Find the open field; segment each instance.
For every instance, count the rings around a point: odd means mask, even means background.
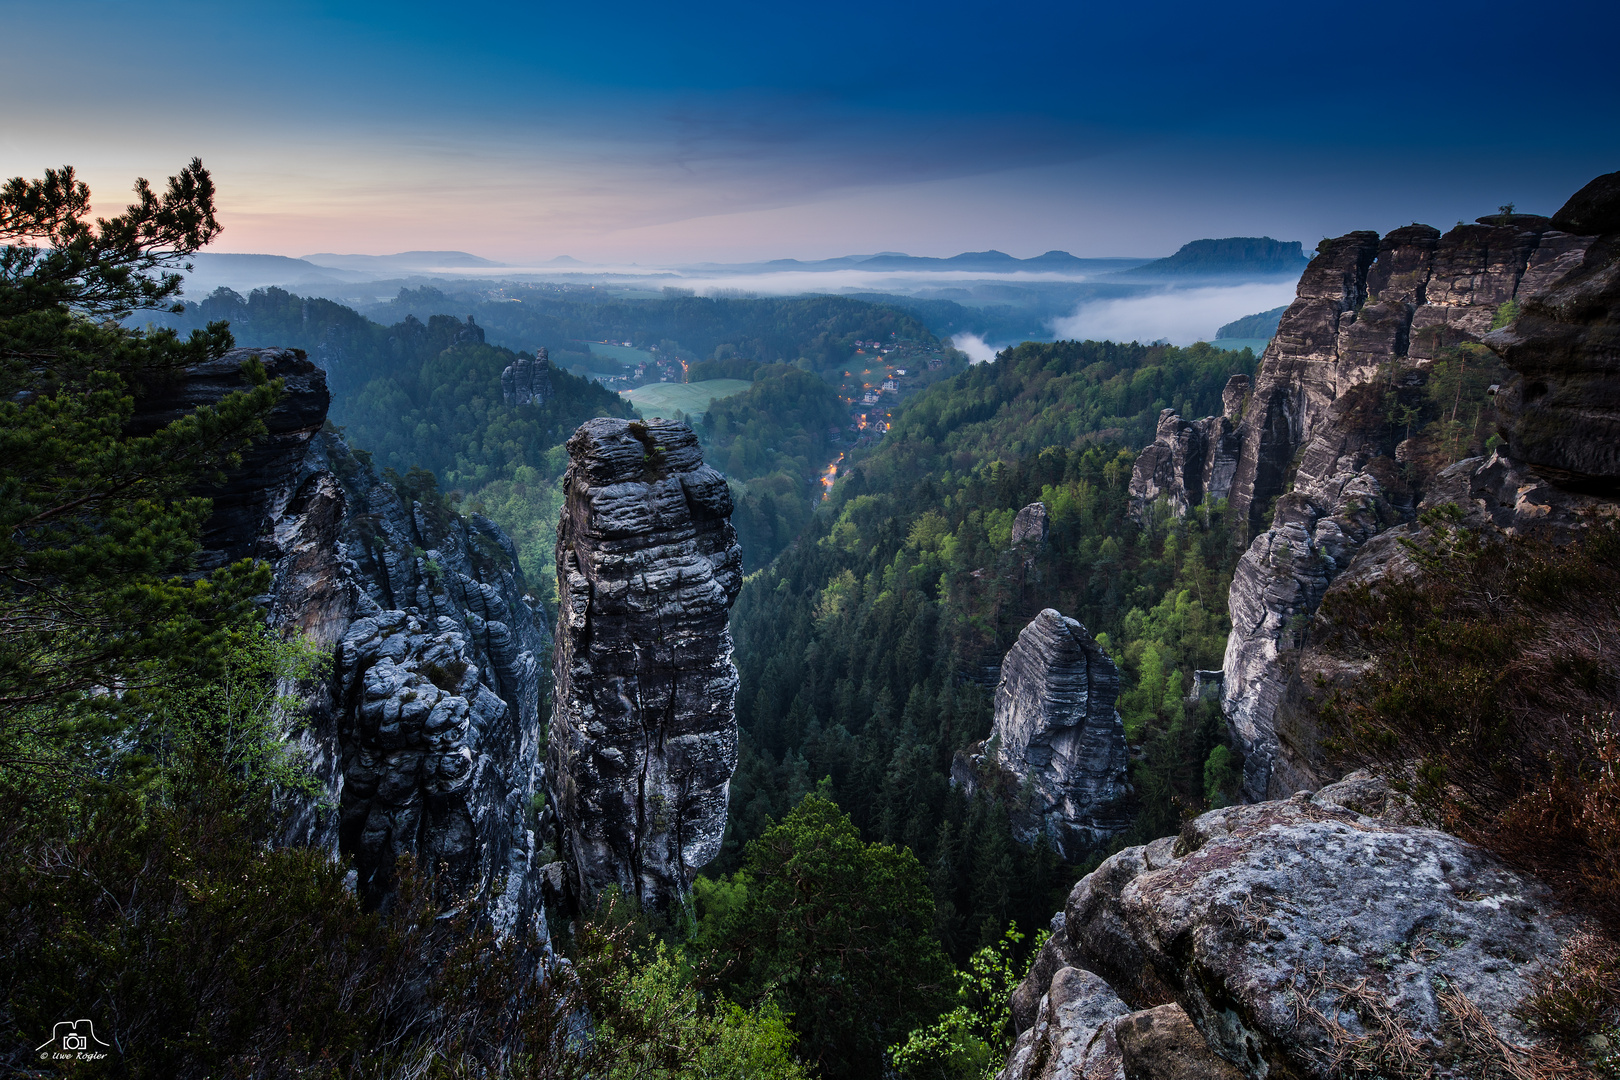
[[[597,342],[583,342],[592,354],[609,358],[625,366],[634,366],[639,363],[652,363],[655,359],[652,353],[646,350]]]
[[[689,384],[665,383],[652,384],[619,393],[644,416],[667,416],[678,410],[694,418],[700,418],[706,411],[710,400],[729,397],[750,387],[751,382],[735,379],[718,379]]]

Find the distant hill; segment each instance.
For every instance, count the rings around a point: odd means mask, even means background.
[[[1287,309],[1287,304],[1271,310],[1243,317],[1220,327],[1216,334],[1216,340],[1232,338],[1245,339],[1270,338],[1275,335],[1281,316]]]
[[[1266,237],[1234,237],[1221,239],[1201,239],[1186,244],[1172,256],[1122,271],[1121,276],[1164,278],[1255,276],[1298,276],[1308,263],[1299,241],[1285,242]]]
[[[318,265],[305,260],[276,255],[203,252],[192,257],[194,270],[186,274],[186,294],[188,298],[199,298],[222,286],[241,292],[267,285],[323,286],[364,280],[368,275]]]
[[[304,256],[304,261],[325,267],[364,272],[391,273],[452,268],[496,268],[507,265],[460,251],[428,251],[416,250],[387,255],[320,253]]]
[[[778,259],[764,263],[724,267],[733,270],[806,270],[825,271],[851,269],[903,271],[963,271],[997,273],[1010,273],[1020,271],[1064,271],[1096,274],[1121,271],[1140,265],[1148,260],[1129,258],[1080,258],[1058,249],[1024,260],[993,249],[981,252],[968,252],[945,258],[917,256],[888,252],[870,256],[851,256],[806,262],[794,259]]]

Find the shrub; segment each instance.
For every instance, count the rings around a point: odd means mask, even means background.
[[[1461,512],[1451,507],[1425,514],[1422,539],[1407,544],[1416,572],[1405,578],[1333,593],[1322,609],[1330,627],[1323,648],[1368,666],[1354,686],[1334,692],[1322,706],[1329,752],[1345,763],[1372,765],[1400,781],[1435,820],[1546,879],[1566,898],[1590,907],[1611,933],[1620,923],[1620,731],[1612,705],[1620,685],[1620,658],[1608,645],[1620,629],[1620,526],[1596,523],[1566,546],[1527,537],[1486,536],[1463,527]]]

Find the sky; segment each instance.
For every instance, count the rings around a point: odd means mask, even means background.
[[[198,155],[216,176],[225,230],[214,250],[292,255],[450,248],[517,263],[558,257],[640,264],[822,257],[885,251],[941,256],[993,247],[1025,258],[1055,248],[1086,256],[1160,256],[1199,236],[1266,235],[1313,245],[1321,236],[1423,221],[1442,227],[1513,204],[1547,214],[1592,176],[1620,168],[1620,6],[1609,0],[1521,3],[1365,0],[1359,4],[1166,2],[967,3],[825,0],[815,3],[367,3],[78,0],[71,4],[0,0],[0,176],[38,176],[45,167],[74,164],[106,211],[118,210],[135,175],[159,180]]]

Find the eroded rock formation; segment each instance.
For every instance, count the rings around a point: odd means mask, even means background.
[[[1049,534],[1050,524],[1049,512],[1043,502],[1035,502],[1020,509],[1014,519],[1011,535],[1011,541],[1015,546],[1026,543],[1038,546],[1046,542]]]
[[[186,379],[141,410],[135,425],[153,426],[245,385],[240,362],[255,355],[287,386],[266,427],[222,489],[205,491],[216,500],[199,563],[204,569],[244,557],[264,558],[275,570],[266,604],[270,626],[303,633],[336,658],[330,677],[316,684],[288,688],[309,707],[295,736],[309,753],[326,795],[296,808],[283,842],[314,845],[355,860],[358,888],[370,904],[387,902],[395,857],[408,853],[447,874],[450,887],[501,896],[495,913],[503,931],[541,917],[531,804],[539,783],[539,661],[549,642],[542,614],[527,595],[511,543],[494,524],[476,515],[465,520],[443,505],[406,502],[324,425],[329,398],[324,372],[295,350],[240,349],[186,373]]]
[[[547,348],[537,348],[535,357],[532,361],[521,357],[503,370],[501,380],[503,399],[507,405],[543,405],[551,399],[553,390],[549,372],[550,368]]]
[[[1076,885],[1013,1003],[1017,1040],[1002,1079],[1133,1076],[1153,1080],[1193,1077],[1332,1077],[1347,1046],[1374,1061],[1398,1040],[1418,1069],[1434,1064],[1443,1076],[1492,1076],[1493,1062],[1472,1059],[1459,1034],[1479,1030],[1479,1015],[1515,1047],[1535,1046],[1546,1037],[1517,1016],[1539,958],[1557,956],[1577,925],[1556,909],[1547,891],[1463,840],[1414,824],[1409,803],[1364,773],[1310,795],[1215,811],[1191,821],[1181,836],[1118,852]]]
[[[1114,707],[1121,687],[1117,668],[1080,623],[1048,607],[1028,624],[1004,659],[995,695],[994,722],[990,739],[960,752],[953,764],[952,779],[970,792],[981,783],[1000,784],[1009,790],[1014,836],[1027,844],[1044,834],[1062,856],[1074,862],[1129,823],[1122,804],[1129,792],[1126,778],[1128,755],[1121,718]]]
[[[1173,513],[1184,516],[1205,501],[1228,498],[1242,443],[1236,428],[1251,389],[1248,375],[1232,375],[1223,393],[1223,414],[1189,422],[1169,408],[1160,413],[1154,443],[1141,451],[1134,466],[1129,488],[1134,516],[1142,519],[1153,504],[1162,496]]]
[[[737,756],[734,702],[737,680],[727,619],[741,584],[741,551],[731,524],[732,501],[725,477],[705,464],[691,428],[667,421],[633,422],[605,418],[588,421],[568,441],[570,464],[564,482],[566,500],[558,531],[559,623],[554,654],[555,702],[550,732],[550,769],[570,894],[578,905],[588,905],[605,886],[615,885],[647,905],[664,909],[687,889],[697,870],[718,855],[725,824],[729,784]]]
[[[1274,796],[1319,782],[1306,752],[1295,752],[1278,733],[1277,717],[1316,612],[1328,590],[1375,536],[1411,521],[1429,495],[1426,479],[1406,462],[1408,446],[1383,411],[1421,393],[1430,361],[1458,344],[1480,341],[1517,306],[1540,312],[1536,298],[1581,267],[1596,238],[1563,232],[1549,218],[1509,214],[1458,227],[1443,236],[1429,226],[1408,226],[1386,235],[1353,233],[1322,245],[1263,359],[1238,431],[1243,446],[1230,493],[1231,517],[1247,543],[1234,577],[1229,605],[1233,621],[1224,666],[1223,706],[1245,759],[1244,793],[1251,798]],[[1603,395],[1589,378],[1569,401]]]

